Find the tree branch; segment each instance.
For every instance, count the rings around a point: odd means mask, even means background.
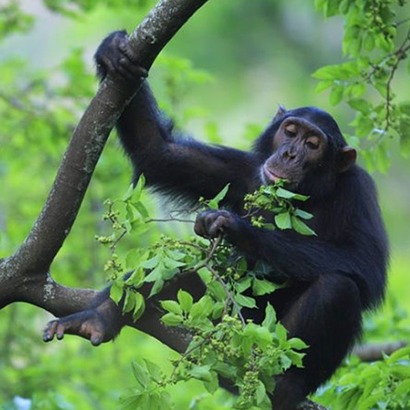
[[[377,344],[368,344],[356,346],[355,347],[352,352],[352,354],[358,356],[361,361],[370,362],[384,359],[383,358],[383,355],[390,355],[397,350],[406,346],[407,346],[407,342],[403,341],[399,341],[395,342],[389,342]]]
[[[97,162],[101,154],[109,134],[128,101],[132,98],[138,88],[132,89],[124,84],[116,83],[109,76],[100,86],[98,91],[85,112],[73,135],[60,167],[54,183],[39,217],[24,242],[18,250],[10,259],[11,264],[18,267],[26,274],[42,274],[46,272],[70,231],[76,217]],[[131,35],[131,49],[137,55],[142,66],[149,68],[160,51],[197,9],[201,7],[208,0],[161,0]]]

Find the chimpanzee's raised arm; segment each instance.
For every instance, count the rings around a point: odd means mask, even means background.
[[[226,147],[207,145],[178,134],[174,131],[172,122],[162,115],[147,83],[145,82],[125,110],[118,122],[117,127],[121,142],[131,160],[134,167],[134,183],[142,172],[145,176],[148,185],[173,196],[196,201],[199,197],[212,198],[227,184],[231,183],[226,202],[234,207],[242,201],[243,196],[253,188],[258,176],[258,165],[254,154]],[[131,83],[133,76],[144,76],[145,72],[131,56],[127,50],[128,38],[124,31],[113,33],[103,41],[96,53],[97,70],[100,77],[104,77],[108,73]]]

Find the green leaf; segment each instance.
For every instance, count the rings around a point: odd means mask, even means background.
[[[255,299],[250,297],[239,294],[236,294],[235,296],[235,300],[241,307],[252,308],[256,308],[256,304]]]
[[[217,373],[226,378],[227,378],[234,381],[237,376],[238,372],[238,368],[234,366],[224,362],[216,362],[214,366],[213,366]]]
[[[367,32],[366,35],[364,42],[364,47],[367,52],[368,52],[372,51],[375,47],[376,43],[375,38],[373,34],[369,32]]]
[[[387,363],[390,364],[396,362],[405,358],[408,359],[410,359],[410,346],[408,346],[397,350],[391,354],[387,360]]]
[[[339,5],[339,12],[343,15],[347,14],[349,10],[350,6],[350,4],[352,0],[342,0]]]
[[[288,340],[288,342],[289,346],[293,349],[300,350],[308,348],[308,346],[302,339],[296,338],[292,338]]]
[[[259,380],[256,388],[255,393],[256,404],[259,405],[265,401],[266,397],[266,390],[264,384]]]
[[[134,287],[140,287],[144,281],[145,277],[145,272],[143,268],[136,268],[130,276],[125,282],[127,285],[131,285]]]
[[[236,282],[235,286],[235,290],[239,293],[243,293],[243,292],[251,287],[252,282],[252,278],[250,277],[246,277]]]
[[[290,360],[293,366],[295,366],[301,368],[303,367],[303,358],[305,355],[306,354],[296,352],[291,350],[286,352],[286,355]]]
[[[337,67],[338,66],[333,65],[329,65],[320,68],[313,73],[312,76],[317,79],[331,82],[333,84],[334,79],[337,77],[335,72]]]
[[[314,215],[308,212],[304,211],[300,209],[296,209],[294,213],[295,216],[299,218],[306,219],[304,220],[309,220],[313,218],[314,216]]]
[[[304,195],[297,193],[292,192],[283,188],[279,187],[276,192],[276,196],[285,199],[291,199],[301,201],[305,201],[309,199],[309,196]]]
[[[203,381],[203,384],[207,391],[211,394],[213,394],[218,390],[219,386],[219,381],[216,373],[214,372],[210,372],[210,375],[211,377],[209,381]]]
[[[124,285],[122,281],[116,281],[111,285],[110,292],[110,298],[117,304],[119,303],[123,295],[123,287]]]
[[[281,287],[267,280],[263,280],[255,278],[252,283],[252,291],[254,296],[260,296],[272,293],[273,292],[277,289]]]
[[[186,258],[186,254],[183,252],[179,250],[175,249],[167,249],[167,252],[166,252],[169,257],[170,258],[176,261],[178,261],[182,260]]]
[[[135,361],[132,364],[132,368],[134,376],[139,386],[141,391],[145,390],[148,386],[150,378],[146,367],[145,362]]]
[[[123,308],[123,312],[126,313],[130,312],[134,309],[136,301],[135,293],[133,291],[129,290],[128,289],[125,293],[125,298]]]
[[[270,303],[268,303],[265,310],[265,317],[262,323],[262,326],[266,327],[269,331],[273,332],[275,329],[277,320],[276,313],[273,307]]]
[[[159,279],[155,280],[154,284],[150,292],[149,297],[151,297],[159,293],[162,289],[164,285],[164,279],[163,281],[160,277]]]
[[[182,316],[180,316],[174,313],[168,313],[161,317],[162,322],[167,326],[176,326],[180,325],[183,321],[183,320]]]
[[[181,289],[178,291],[177,298],[178,300],[181,308],[184,312],[188,313],[191,309],[193,305],[193,297],[187,292]]]
[[[410,126],[410,116],[409,117],[408,114],[401,116],[399,119],[399,123],[398,128],[400,139],[400,151],[402,155],[406,158],[410,156],[410,132],[409,134]]]
[[[266,327],[262,327],[254,324],[252,323],[248,323],[250,324],[247,324],[244,331],[244,335],[248,335],[247,334],[251,335],[253,339],[260,347],[265,348],[271,345],[273,338],[272,334]]]
[[[348,92],[349,90],[349,95],[353,98],[358,98],[362,96],[365,93],[366,89],[366,85],[362,83],[357,83],[350,86]]]
[[[223,286],[220,282],[216,281],[215,281],[208,284],[208,289],[211,295],[214,296],[217,301],[224,301],[226,298],[227,297],[226,292]]]
[[[199,366],[195,366],[195,364],[189,371],[190,375],[194,378],[198,380],[205,381],[211,381],[210,365]]]
[[[198,271],[198,274],[203,282],[207,285],[212,282],[213,278],[212,272],[207,268],[205,266]]]
[[[339,4],[340,0],[327,0],[327,4],[326,17],[331,17],[337,15],[339,12]]]
[[[213,307],[211,316],[213,320],[215,320],[221,318],[224,313],[225,309],[225,303],[223,302],[216,302]]]
[[[318,93],[322,92],[327,89],[331,87],[333,85],[333,81],[320,81],[317,85],[315,89],[315,92]]]
[[[344,87],[342,86],[334,86],[331,90],[329,97],[330,104],[334,106],[335,106],[340,103],[343,98],[344,92]]]
[[[162,308],[168,312],[173,313],[177,315],[182,315],[183,311],[181,307],[176,301],[170,300],[164,300],[159,302]]]
[[[154,282],[163,278],[163,275],[164,269],[162,265],[159,265],[154,269],[145,277],[144,281],[149,283],[150,282]]]
[[[185,263],[177,260],[172,259],[168,257],[164,257],[162,260],[162,262],[167,269],[172,270],[185,266]]]
[[[280,187],[281,188],[278,188],[276,192],[276,196],[282,198],[287,199],[291,199],[295,198],[296,194],[292,192]]]
[[[404,380],[398,383],[395,389],[395,395],[399,396],[402,395],[408,395],[410,391],[410,379],[406,379],[408,380]]]
[[[160,260],[159,255],[155,255],[155,256],[141,263],[141,266],[144,268],[148,269],[152,269],[156,267],[159,263]]]
[[[280,345],[283,345],[284,341],[285,343],[287,339],[287,331],[285,327],[280,323],[277,323],[275,328],[276,334],[277,337],[280,343]]]
[[[147,370],[152,380],[153,380],[158,383],[162,381],[163,373],[160,367],[156,364],[146,359],[144,359],[144,362]]]
[[[135,200],[139,200],[141,196],[143,190],[146,184],[146,180],[144,175],[142,174],[141,174],[138,179],[137,184],[135,187],[134,192],[134,198]]]
[[[138,202],[134,202],[133,204],[135,208],[144,220],[149,219],[149,213],[147,209],[144,204],[140,201],[136,201]]]
[[[215,210],[219,208],[219,204],[225,197],[229,189],[230,184],[228,183],[215,197],[207,202],[209,208],[213,210]]]
[[[145,310],[145,300],[141,293],[137,292],[135,294],[135,305],[133,313],[133,317],[134,321],[138,320],[141,317]]]
[[[203,318],[208,316],[212,311],[214,304],[212,300],[209,296],[205,295],[198,302],[194,303],[191,309],[190,314],[190,318],[195,319]]]
[[[302,221],[298,218],[292,215],[291,220],[291,227],[297,232],[303,235],[308,236],[315,236],[316,234],[315,232]]]
[[[360,98],[353,98],[348,101],[348,104],[354,109],[363,113],[365,113],[369,112],[370,108],[370,105],[368,101],[364,99]]]
[[[282,230],[289,229],[292,227],[291,218],[291,216],[289,212],[285,212],[277,215],[275,215],[275,223],[278,228]]]
[[[127,269],[132,269],[139,265],[140,265],[142,257],[141,252],[139,249],[131,249],[133,250],[128,251],[125,258],[126,266]]]

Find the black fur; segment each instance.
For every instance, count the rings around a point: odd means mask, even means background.
[[[353,165],[345,172],[337,172],[337,160],[340,150],[347,145],[337,124],[329,114],[314,107],[308,107],[281,112],[256,141],[252,151],[246,152],[222,146],[210,146],[175,133],[170,122],[161,115],[147,84],[144,84],[119,120],[117,127],[121,142],[133,165],[135,179],[143,172],[149,185],[162,192],[189,202],[196,201],[200,196],[210,198],[216,195],[227,183],[231,184],[224,206],[232,212],[236,221],[231,230],[227,229],[227,237],[248,259],[266,261],[272,268],[272,278],[287,278],[292,285],[257,300],[260,309],[246,312],[255,322],[261,322],[266,302],[272,303],[291,336],[301,337],[309,346],[303,369],[292,368],[278,380],[272,400],[274,409],[294,409],[299,402],[332,375],[361,333],[361,317],[364,310],[377,306],[384,294],[388,256],[388,244],[379,208],[374,184],[370,176],[359,166]],[[302,118],[322,130],[328,139],[328,146],[320,167],[307,173],[297,190],[311,196],[302,207],[315,215],[310,226],[316,231],[317,237],[305,237],[291,231],[257,229],[236,215],[243,214],[243,196],[260,186],[260,167],[272,154],[272,141],[281,123],[290,116]],[[108,53],[114,62],[124,56],[113,44],[127,41],[124,33],[114,33],[102,43],[96,55],[100,76],[104,76],[107,70],[102,60]]]

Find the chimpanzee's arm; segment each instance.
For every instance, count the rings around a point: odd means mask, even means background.
[[[322,275],[337,274],[347,276],[354,280],[361,291],[362,303],[367,307],[371,306],[379,301],[382,296],[384,279],[384,272],[386,268],[385,252],[375,237],[365,236],[358,230],[353,234],[355,240],[345,245],[339,245],[335,243],[322,240],[318,237],[304,236],[292,231],[271,230],[253,227],[250,223],[234,213],[222,210],[223,211],[206,211],[198,215],[195,225],[195,232],[199,235],[210,238],[215,237],[222,233],[225,235],[226,239],[245,255],[255,260],[261,260],[266,262],[271,266],[275,276],[285,277],[299,281],[313,281]]]
[[[148,184],[153,186],[166,193],[195,200],[202,196],[206,198],[213,198],[226,184],[231,183],[228,199],[230,204],[241,201],[244,195],[254,188],[254,184],[258,173],[258,165],[255,158],[252,154],[226,147],[205,145],[195,140],[178,135],[173,132],[171,123],[164,120],[159,111],[147,84],[144,84],[134,99],[124,112],[119,121],[117,127],[121,141],[134,166],[136,177],[142,172],[145,176]]]
[[[258,171],[258,164],[254,154],[225,147],[206,145],[192,139],[183,137],[175,133],[171,122],[163,117],[146,82],[139,90],[118,121],[117,128],[122,144],[132,161],[135,172],[135,180],[142,172],[145,176],[148,184],[173,196],[196,200],[200,197],[213,198],[226,184],[231,183],[227,201],[231,206],[240,202],[245,194],[254,188],[254,184]],[[132,76],[143,75],[143,71],[133,59],[127,48],[128,38],[125,32],[115,32],[103,41],[96,53],[97,68],[100,78],[108,73],[121,81],[128,81],[132,87]]]

